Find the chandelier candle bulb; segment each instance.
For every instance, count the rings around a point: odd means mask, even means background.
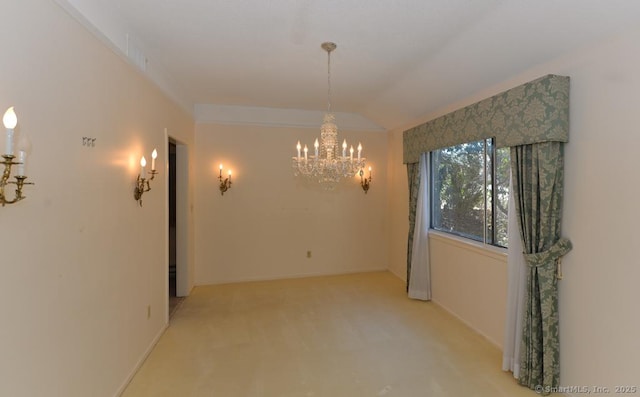
[[[301,145],[299,140],[296,146],[297,152],[297,158],[299,162],[301,158]]]
[[[305,145],[304,148],[304,157],[305,163],[307,162],[308,158],[307,159],[308,149],[307,145]]]
[[[6,141],[5,154],[9,155],[13,155],[13,140],[14,130],[17,124],[17,117],[13,107],[10,107],[4,114],[3,119],[3,123],[6,129]]]
[[[316,139],[314,143],[315,153],[316,161],[318,157],[319,142],[317,138]]]
[[[228,177],[230,183],[231,181],[232,171],[230,170],[228,170]]]
[[[346,138],[343,142],[342,147],[343,151],[342,149],[342,157],[346,157],[346,153],[347,145]]]
[[[358,162],[360,162],[361,158],[362,145],[359,143],[357,150],[358,148]]]
[[[350,161],[353,162],[353,157],[354,149],[352,145],[350,148]]]

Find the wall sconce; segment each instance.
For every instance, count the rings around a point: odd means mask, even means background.
[[[155,160],[157,157],[157,151],[158,150],[154,149],[151,156],[152,156],[151,170],[149,173],[151,178],[147,178],[146,165],[146,160],[144,156],[141,158],[140,163],[141,168],[140,173],[137,178],[136,183],[134,190],[134,198],[142,207],[142,195],[150,190],[150,181],[152,181],[157,173],[158,173],[155,168]]]
[[[372,178],[372,168],[370,165],[369,170],[369,176],[368,178],[364,178],[364,173],[363,169],[360,169],[359,173],[361,181],[361,186],[366,194],[368,192]]]
[[[27,153],[30,145],[27,143],[20,142],[19,146],[18,161],[14,163],[13,146],[13,140],[14,130],[17,124],[17,117],[12,106],[5,113],[3,117],[3,123],[6,129],[6,153],[2,155],[3,159],[2,164],[4,164],[4,171],[0,183],[0,202],[3,207],[7,204],[13,204],[25,198],[22,194],[22,189],[25,184],[33,184],[24,181],[28,178],[25,173]],[[13,200],[8,200],[5,194],[5,186],[8,184],[16,184],[15,196]],[[9,181],[12,165],[17,165],[17,174],[15,177],[16,181]]]
[[[231,183],[232,184],[231,180],[232,172],[231,170],[228,170],[228,177],[223,179],[222,173],[223,167],[222,163],[221,165],[220,163],[219,170],[219,176],[218,178],[220,182],[219,187],[222,196],[228,189],[232,188],[231,187]]]

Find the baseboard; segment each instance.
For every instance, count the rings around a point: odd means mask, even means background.
[[[392,274],[398,278],[402,281],[406,283],[406,273],[404,274],[398,274],[393,270],[390,268],[385,269],[390,272]]]
[[[114,395],[114,397],[119,397],[122,395],[129,384],[148,357],[155,347],[161,337],[164,333],[168,327],[169,323],[167,322],[160,330],[158,334],[154,338],[149,346],[145,352],[136,364],[125,381],[123,383]]]
[[[259,277],[250,277],[233,279],[217,280],[212,282],[196,283],[196,286],[215,285],[239,283],[248,282],[269,281],[279,280],[296,279],[314,277],[334,276],[343,275],[363,273],[382,272],[390,271],[386,268],[374,268],[370,269],[356,269],[337,272],[318,272],[294,274],[279,275]]]
[[[500,352],[503,352],[503,347],[500,342],[495,341],[484,333],[475,327],[456,313],[436,300],[432,300],[433,303],[454,317],[474,332],[481,336],[491,344],[498,348]]]
[[[480,335],[490,343],[496,347],[502,352],[503,348],[501,344],[489,337],[481,331],[476,328],[464,319],[437,300],[433,299],[429,302],[431,302],[449,314],[454,317],[463,324],[474,332]],[[390,269],[387,269],[390,273],[397,277],[404,282],[407,280],[402,276],[397,274]]]

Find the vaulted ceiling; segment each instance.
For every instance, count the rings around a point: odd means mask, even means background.
[[[323,41],[335,41],[339,47],[332,54],[332,107],[335,111],[359,114],[386,129],[401,126],[441,107],[523,72],[533,66],[558,57],[628,28],[640,21],[640,1],[630,0],[200,0],[56,0],[68,9],[73,8],[107,38],[118,44],[123,34],[148,61],[149,66],[164,78],[164,85],[189,106],[208,104],[293,109],[325,110],[327,98],[327,56],[320,46]]]

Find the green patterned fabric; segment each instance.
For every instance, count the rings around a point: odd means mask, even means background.
[[[497,148],[508,147],[549,141],[568,142],[569,134],[569,77],[553,75],[548,75],[455,111],[405,131],[403,139],[404,163],[418,163],[421,154],[437,149],[489,138],[495,138]]]
[[[409,189],[409,228],[408,237],[407,260],[407,264],[406,287],[408,292],[410,278],[411,266],[412,251],[417,203],[420,184],[420,171],[419,162],[417,163],[407,164],[407,168]]]
[[[563,142],[546,142],[535,144],[511,147],[511,162],[516,212],[526,261],[529,268],[521,351],[521,370],[519,383],[547,395],[552,387],[559,386],[560,367],[559,362],[559,332],[557,274],[558,261],[571,249],[571,241],[561,238],[562,195],[563,191]]]

